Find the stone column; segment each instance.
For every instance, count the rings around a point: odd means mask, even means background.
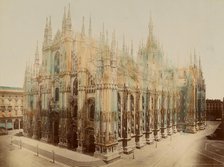
[[[133,146],[131,142],[131,132],[128,130],[131,129],[131,120],[132,118],[130,106],[130,96],[128,92],[129,92],[126,86],[124,86],[123,95],[122,101],[123,101],[122,105],[123,113],[123,127],[122,125],[123,129],[122,128],[123,132],[123,150],[125,154],[128,154],[132,152],[133,150]]]
[[[62,115],[61,116],[59,123],[60,126],[59,131],[60,132],[59,137],[59,141],[58,145],[62,147],[66,147],[67,149],[68,145],[68,139],[67,141],[68,132],[68,116],[70,113],[71,108],[70,107],[70,101],[69,90],[67,86],[65,91],[64,89],[62,93],[62,98],[64,98],[64,104],[62,104],[62,108],[61,112],[64,114]]]
[[[88,78],[86,70],[84,68],[80,68],[79,72],[78,73],[78,97],[77,95],[78,103],[78,119],[77,123],[78,127],[77,135],[78,146],[77,151],[80,152],[84,152],[85,148],[84,147],[84,135],[85,131],[84,122],[84,114],[86,110],[86,100],[87,102],[86,93],[86,89],[87,83],[88,85],[87,78]]]
[[[146,135],[145,133],[146,143],[149,144],[150,144],[154,142],[154,137],[151,125],[152,123],[152,116],[151,111],[152,109],[151,102],[150,98],[151,100],[151,95],[149,91],[150,90],[147,90],[146,99]]]
[[[188,109],[187,119],[187,123],[186,127],[185,132],[190,133],[195,133],[197,132],[196,127],[196,105],[195,107],[196,103],[195,90],[195,83],[191,83],[190,88],[190,98],[189,96],[190,105]]]
[[[142,125],[142,100],[140,91],[137,87],[136,98],[136,106],[135,104],[136,110],[135,109],[136,113],[136,123],[135,127],[136,131],[136,148],[140,148],[144,146],[145,144],[145,142],[143,140]]]
[[[177,96],[175,93],[174,95],[173,99],[174,97],[173,108],[173,133],[176,133],[177,131],[177,102],[178,104]]]
[[[117,146],[118,145],[117,136],[117,130],[115,125],[117,124],[117,103],[113,104],[111,102],[113,98],[118,99],[114,96],[117,96],[117,86],[115,85],[111,85],[106,83],[104,84],[98,84],[96,90],[96,111],[100,118],[96,120],[95,130],[96,142],[94,156],[98,157],[102,159],[106,162],[110,162],[120,157]]]
[[[172,120],[173,106],[173,98],[171,94],[168,94],[168,111],[167,115],[168,115],[167,123],[167,127],[168,135],[172,135],[173,132],[172,127]]]
[[[155,97],[154,102],[154,116],[155,124],[154,131],[155,139],[156,141],[160,141],[161,139],[161,133],[160,128],[161,124],[160,119],[161,118],[160,113],[158,102],[159,92],[158,93],[155,89],[155,94],[154,99]]]
[[[167,136],[167,98],[165,93],[163,91],[162,96],[162,103],[161,108],[162,106],[161,111],[161,130],[162,138],[166,138]]]

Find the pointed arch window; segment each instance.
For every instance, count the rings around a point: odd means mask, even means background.
[[[131,133],[134,134],[135,130],[135,122],[134,118],[135,120],[134,115],[134,98],[132,94],[130,97],[130,104],[131,118]]]
[[[89,108],[88,106],[89,110],[89,118],[92,122],[94,120],[95,108],[95,100],[94,99],[90,99],[88,100],[88,104]]]
[[[59,88],[56,88],[55,91],[55,101],[58,102],[59,100]]]
[[[142,109],[143,111],[145,107],[145,103],[144,96],[142,96]]]
[[[30,107],[32,111],[33,109],[33,96],[30,96]]]
[[[78,111],[78,107],[77,104],[75,104],[73,113],[73,117],[75,117],[76,119]]]
[[[73,95],[76,95],[77,97],[78,93],[78,82],[77,78],[76,78],[73,83]]]
[[[143,132],[145,129],[145,100],[143,95],[142,97],[142,122]]]
[[[90,120],[94,120],[95,107],[94,104],[91,104],[90,109]]]
[[[118,106],[118,136],[121,137],[121,132],[122,134],[121,129],[121,98],[119,93],[117,93],[118,102],[117,100]]]
[[[60,56],[58,52],[57,52],[54,59],[54,71],[56,74],[60,72]]]

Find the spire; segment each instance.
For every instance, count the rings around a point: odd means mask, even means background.
[[[138,48],[138,55],[139,57],[142,53],[140,52],[142,51],[141,47],[141,43],[139,41]]]
[[[106,42],[107,46],[109,42],[108,35],[108,30],[106,30]]]
[[[199,68],[201,71],[201,57],[199,55]]]
[[[133,40],[131,40],[131,57],[133,60]]]
[[[48,29],[48,17],[46,17],[46,20],[45,29]]]
[[[49,16],[49,29],[51,29],[51,16]]]
[[[47,45],[48,40],[47,42],[48,36],[48,18],[46,16],[46,21],[44,33],[44,41],[43,48],[46,44]]]
[[[64,7],[64,14],[62,24],[62,31],[64,34],[66,27],[66,7]]]
[[[28,70],[28,60],[26,60],[26,73]]]
[[[70,2],[69,4],[67,17],[68,20],[70,18],[71,20],[70,8]]]
[[[119,48],[118,39],[117,41],[116,39],[116,54],[120,55],[118,54]]]
[[[39,64],[39,53],[38,44],[38,40],[37,43],[35,54],[35,64]]]
[[[116,36],[115,38],[116,34],[114,29],[112,35],[111,47],[111,49],[114,53],[115,50],[116,44]]]
[[[151,15],[150,16],[149,24],[148,27],[150,36],[151,35],[153,34],[153,23]]]
[[[51,15],[49,18],[49,22],[48,25],[49,23],[48,28],[48,43],[50,43],[52,39],[52,33],[51,20]]]
[[[91,21],[91,17],[90,15],[89,22],[89,37],[93,36],[92,35],[92,28]]]
[[[196,56],[196,52],[194,48],[194,66],[196,66],[196,63],[197,61],[196,58],[197,60]]]
[[[190,53],[190,65],[191,67],[193,63],[192,62],[192,53]]]
[[[103,25],[102,30],[102,40],[104,43],[105,39],[105,34],[104,25],[104,21],[103,23],[102,27]]]
[[[149,32],[147,41],[147,45],[148,47],[152,46],[153,38],[153,23],[151,15],[150,16],[148,27]]]
[[[123,44],[122,49],[123,47],[123,52],[125,52],[125,35],[123,33]]]
[[[82,28],[81,35],[84,36],[85,36],[85,28],[84,21],[85,19],[83,15],[82,22]]]
[[[66,21],[66,7],[64,7],[64,11],[63,22],[64,24]]]
[[[111,48],[111,53],[112,51],[111,56],[111,60],[116,60],[117,59],[116,56],[117,52],[116,47],[116,37],[115,30],[113,30],[112,35]]]
[[[67,30],[71,30],[72,24],[71,23],[71,19],[70,6],[70,2],[69,4],[67,16],[66,26]]]

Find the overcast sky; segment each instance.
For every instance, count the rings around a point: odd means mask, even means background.
[[[24,78],[25,64],[28,59],[33,59],[37,41],[39,41],[39,48],[41,48],[46,17],[51,15],[53,34],[55,34],[57,30],[61,28],[64,7],[71,3],[71,9],[73,29],[76,32],[80,31],[82,22],[82,16],[85,16],[85,27],[88,28],[88,19],[91,14],[92,20],[93,34],[98,35],[101,30],[103,22],[110,33],[114,28],[118,36],[121,41],[123,33],[129,43],[132,39],[136,47],[142,39],[145,41],[148,34],[148,25],[150,13],[152,17],[154,25],[154,33],[163,46],[165,55],[180,65],[190,61],[189,55],[195,48],[197,53],[201,58],[207,90],[207,98],[222,98],[224,95],[224,61],[223,57],[224,43],[224,0],[127,0],[40,0],[36,1],[28,0],[0,0],[0,86],[15,86],[22,87]]]

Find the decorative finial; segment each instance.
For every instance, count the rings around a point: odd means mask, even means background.
[[[133,60],[133,40],[131,40],[131,56]]]
[[[70,2],[68,6],[68,11],[67,18],[71,18],[70,7]]]
[[[91,21],[91,17],[90,15],[89,22],[89,37],[93,36],[92,35],[92,28]]]
[[[123,49],[123,53],[125,50],[125,35],[123,33],[123,48],[122,46]]]
[[[82,34],[84,37],[85,33],[85,24],[84,26],[85,19],[83,15],[82,22]]]

